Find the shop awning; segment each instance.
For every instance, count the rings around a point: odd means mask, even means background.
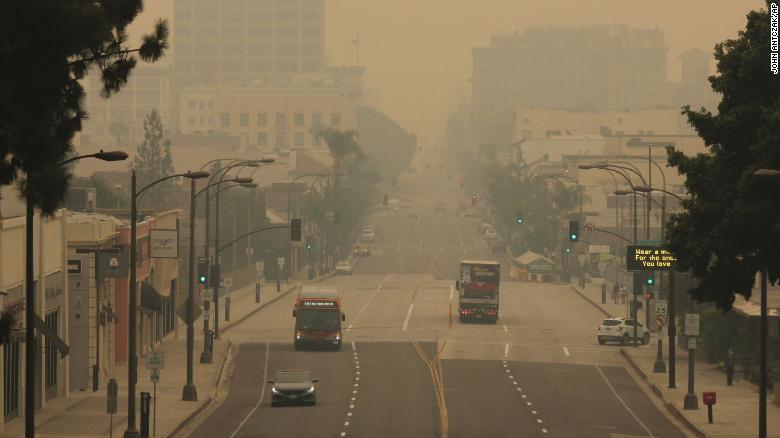
[[[145,282],[141,282],[141,300],[140,307],[145,310],[149,311],[162,312],[162,301],[164,298],[157,291],[152,284]]]

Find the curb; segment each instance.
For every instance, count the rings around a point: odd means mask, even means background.
[[[171,438],[175,436],[194,420],[197,416],[209,406],[213,400],[210,395],[206,400],[175,427],[174,430],[166,435],[167,438]],[[225,349],[225,353],[222,358],[221,364],[218,372],[216,376],[216,384],[222,379],[222,374],[232,346],[232,344],[228,339],[228,343]]]
[[[649,380],[647,373],[642,370],[640,366],[636,363],[635,359],[628,354],[622,347],[620,350],[621,354],[636,372],[649,384],[652,391],[660,400],[671,415],[686,426],[694,435],[700,438],[704,438],[708,435],[700,429],[674,404],[666,401],[660,388]]]
[[[606,311],[599,305],[581,292],[576,287],[572,285],[571,289],[581,297],[592,305],[603,314],[608,317],[612,319],[613,315]]]

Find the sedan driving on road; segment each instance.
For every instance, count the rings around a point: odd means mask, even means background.
[[[630,318],[605,318],[598,328],[598,332],[597,336],[599,344],[603,345],[608,341],[621,342],[624,346],[633,341],[634,329],[634,320]],[[650,335],[649,330],[637,322],[637,338],[645,345],[650,342]]]
[[[341,261],[336,264],[335,270],[336,274],[349,275],[353,274],[352,273],[352,269],[351,264],[347,261]]]
[[[314,384],[318,382],[318,379],[312,379],[309,371],[305,370],[281,370],[276,373],[275,379],[267,382],[273,385],[271,386],[272,397],[271,406],[277,406],[287,404],[293,404],[316,405],[316,390]]]

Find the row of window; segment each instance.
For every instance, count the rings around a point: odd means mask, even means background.
[[[232,126],[236,115],[229,113],[220,113],[220,127],[228,128]],[[268,113],[257,113],[255,116],[256,126],[261,127],[267,127],[269,119]],[[309,117],[310,121],[310,126],[323,126],[323,113],[311,113]],[[274,118],[274,126],[287,126],[287,113],[275,113]],[[295,113],[293,118],[295,127],[302,128],[306,126],[306,118],[304,113]],[[238,113],[238,127],[248,127],[250,124],[250,113]],[[341,128],[341,113],[332,113],[330,116],[330,126],[336,128]],[[191,109],[195,109],[195,100],[190,100],[187,106]],[[213,107],[212,102],[209,100],[209,108]],[[200,108],[203,108],[203,101],[200,101]]]
[[[178,57],[192,57],[190,56],[202,57],[205,55],[236,55],[263,56],[270,56],[273,48],[275,56],[321,55],[322,51],[322,46],[318,44],[304,44],[299,46],[298,44],[277,44],[273,46],[269,44],[259,44],[245,45],[241,43],[225,43],[220,45],[207,43],[200,44],[178,43],[176,47]]]
[[[220,37],[231,38],[241,38],[266,39],[271,38],[272,34],[277,38],[296,39],[300,36],[304,38],[321,38],[323,30],[322,26],[279,27],[273,30],[269,27],[239,26],[224,27],[220,30],[217,26],[210,26],[190,27],[182,26],[176,31],[175,40],[178,41],[184,38],[216,38]]]
[[[183,10],[175,16],[178,24],[181,21],[232,21],[269,22],[273,21],[277,23],[296,23],[301,22],[308,23],[321,21],[322,16],[319,10],[314,10],[302,11],[299,16],[298,10],[277,11],[272,15],[269,11],[261,10],[230,10],[208,9],[198,9],[196,10]]]

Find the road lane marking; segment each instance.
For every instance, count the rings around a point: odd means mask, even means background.
[[[599,373],[611,391],[624,407],[630,414],[639,424],[647,433],[650,438],[654,438],[654,436],[644,423],[640,420],[634,412],[626,403],[620,396],[609,381],[599,366],[594,366]]]
[[[238,426],[232,433],[229,438],[234,438],[248,420],[254,414],[261,404],[263,400],[265,392],[267,380],[269,359],[270,353],[270,343],[268,340],[266,343],[266,351],[264,367],[263,379],[261,383],[262,387],[260,397],[257,402],[253,408],[244,418]]]
[[[351,346],[353,351],[357,350],[356,349],[356,346],[354,341],[351,341]]]
[[[450,285],[449,300],[451,300],[453,299],[454,291],[454,287],[451,283]]]
[[[347,332],[351,331],[354,324],[358,321],[360,317],[367,307],[372,301],[377,293],[381,290],[382,284],[380,283],[374,292],[365,303],[361,309],[350,323],[346,330]]]
[[[441,354],[448,343],[444,341],[439,349],[438,348],[433,358],[429,360],[427,356],[418,342],[412,342],[413,347],[429,369],[433,383],[440,415],[440,422],[441,438],[448,438],[449,430],[448,412],[445,397],[443,378],[443,374],[441,364]]]
[[[504,332],[507,333],[508,333],[508,329],[506,325],[507,324],[502,324]]]
[[[570,353],[566,346],[562,347],[564,353],[566,357],[570,356]]]
[[[509,351],[509,343],[505,344],[504,355],[504,357],[508,357]]]
[[[403,324],[402,330],[405,331],[407,330],[409,321],[414,307],[414,303],[413,302],[410,306],[406,316],[405,320]]]

